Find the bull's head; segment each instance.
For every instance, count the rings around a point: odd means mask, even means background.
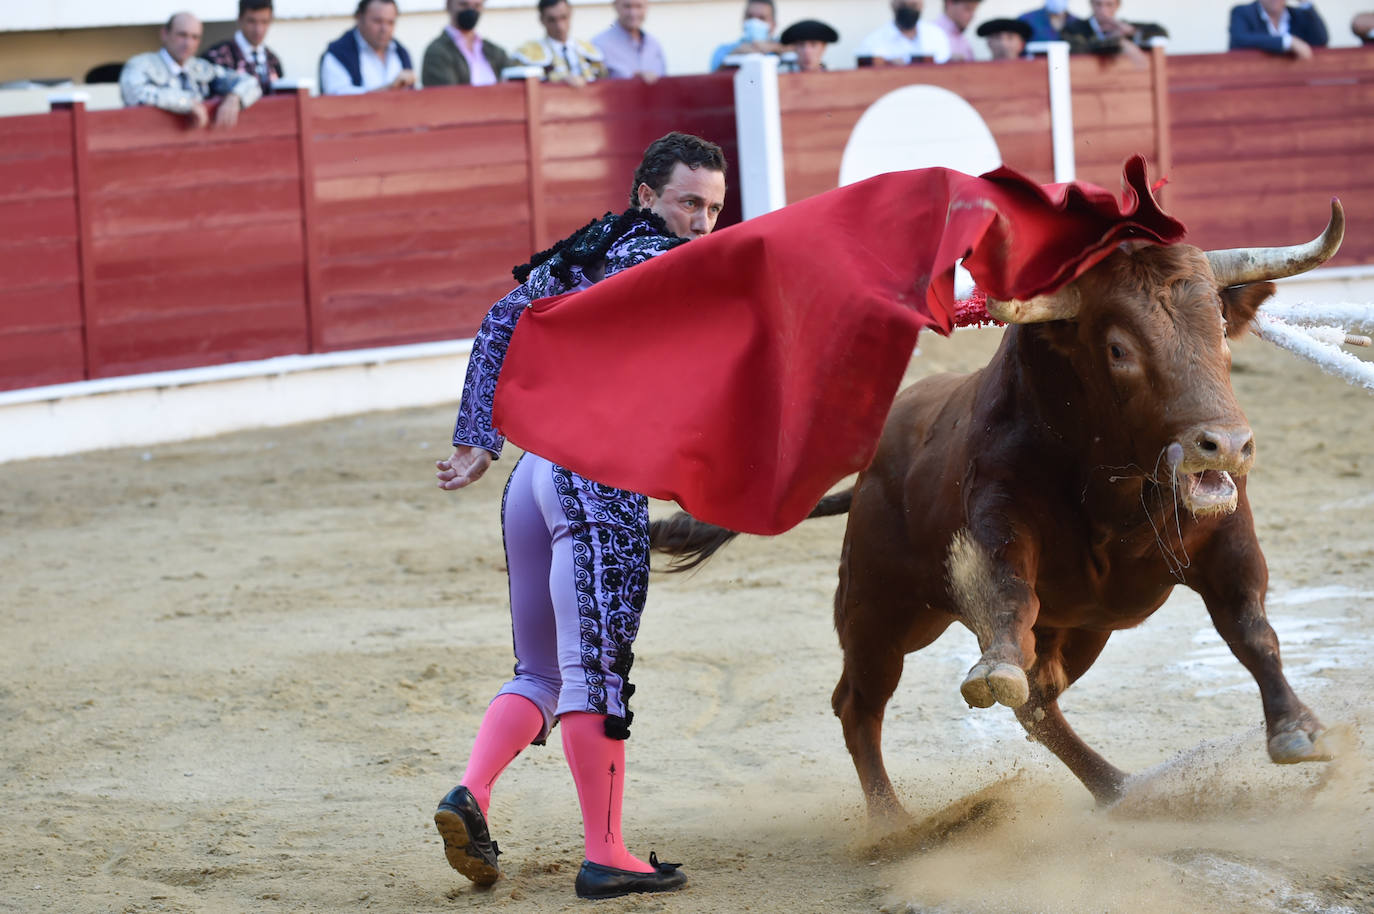
[[[1253,435],[1232,391],[1229,375],[1230,353],[1227,339],[1244,331],[1262,302],[1274,293],[1272,280],[1312,270],[1335,254],[1343,238],[1344,216],[1338,201],[1333,201],[1330,222],[1321,236],[1306,244],[1282,248],[1239,249],[1209,252],[1184,244],[1165,246],[1127,244],[1061,290],[1024,301],[988,301],[988,313],[1003,322],[1020,324],[1054,322],[1044,328],[1043,339],[1072,364],[1081,384],[1076,395],[1086,400],[1073,408],[1092,413],[1129,443],[1144,474],[1162,482],[1171,479],[1184,506],[1196,516],[1234,512],[1239,501],[1235,478],[1247,474],[1256,458]]]

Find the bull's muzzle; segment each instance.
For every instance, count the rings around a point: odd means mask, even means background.
[[[1235,480],[1249,473],[1255,458],[1255,445],[1252,431],[1247,425],[1229,427],[1202,427],[1194,429],[1179,442],[1169,447],[1168,456],[1177,490],[1184,505],[1192,514],[1199,516],[1233,513],[1238,504],[1238,490]]]

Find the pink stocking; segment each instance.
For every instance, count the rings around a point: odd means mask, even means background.
[[[576,786],[583,815],[585,855],[593,863],[636,872],[653,872],[653,868],[630,854],[623,843],[621,820],[625,761],[624,742],[606,736],[604,727],[606,716],[582,712],[570,712],[560,716],[564,752]]]
[[[488,809],[493,786],[502,772],[539,734],[543,727],[543,715],[531,701],[519,695],[507,693],[498,696],[490,705],[480,725],[468,763],[460,782],[470,790],[485,816]]]

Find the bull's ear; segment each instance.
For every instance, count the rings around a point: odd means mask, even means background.
[[[1225,288],[1220,291],[1223,316],[1226,322],[1226,336],[1231,339],[1239,336],[1248,326],[1261,304],[1274,294],[1276,288],[1273,282],[1257,282],[1244,285]]]

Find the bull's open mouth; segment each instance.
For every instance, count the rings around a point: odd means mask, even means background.
[[[1238,502],[1238,490],[1235,482],[1229,471],[1209,469],[1187,474],[1179,474],[1181,495],[1185,507],[1195,515],[1229,514],[1236,510]]]

